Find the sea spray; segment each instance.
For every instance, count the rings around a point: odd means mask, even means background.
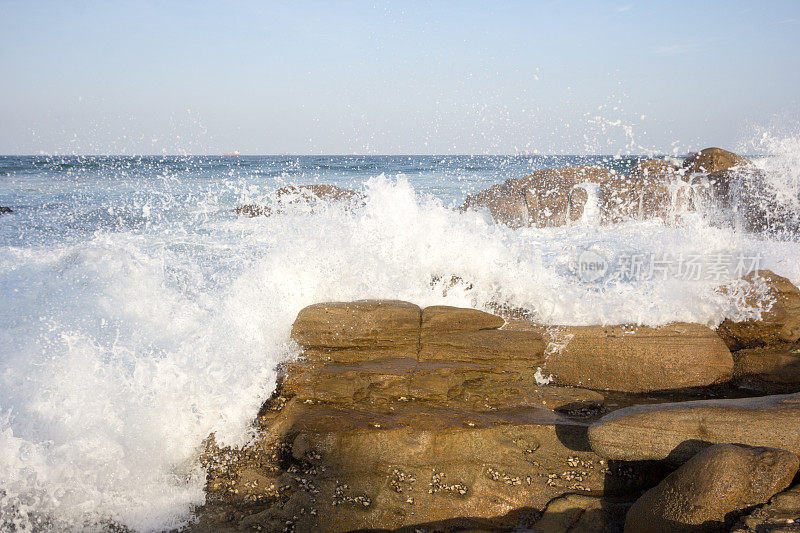
[[[543,324],[662,324],[678,320],[714,325],[726,317],[756,317],[764,307],[749,307],[735,290],[735,268],[698,277],[673,275],[614,276],[613,268],[602,278],[582,279],[573,265],[584,249],[604,258],[609,265],[634,257],[675,261],[691,257],[708,266],[720,256],[756,259],[758,265],[800,282],[799,243],[743,233],[694,213],[669,224],[659,220],[631,221],[611,226],[581,225],[547,229],[513,229],[494,224],[484,212],[458,213],[446,202],[396,173],[341,183],[366,193],[365,206],[353,208],[340,205],[292,206],[270,217],[235,217],[231,210],[238,201],[265,202],[277,185],[257,187],[241,177],[191,184],[193,171],[172,162],[151,164],[158,178],[103,182],[99,193],[78,179],[85,211],[63,197],[50,220],[31,206],[2,228],[3,243],[0,265],[0,507],[4,528],[103,529],[110,520],[136,530],[162,530],[189,522],[194,507],[204,502],[204,476],[196,461],[209,434],[230,445],[244,445],[252,436],[255,413],[275,387],[275,365],[299,354],[288,334],[297,311],[314,302],[366,298],[397,298],[425,305],[442,304],[489,309],[504,306],[522,310]]]

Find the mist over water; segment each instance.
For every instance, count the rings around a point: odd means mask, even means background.
[[[800,243],[794,234],[752,235],[717,222],[713,214],[690,214],[671,224],[656,220],[626,222],[611,226],[574,225],[547,229],[512,229],[492,222],[486,213],[454,211],[468,193],[539,168],[599,162],[624,171],[633,161],[625,158],[404,156],[338,157],[0,158],[0,203],[15,210],[0,217],[0,529],[100,529],[111,520],[136,530],[159,530],[187,524],[194,506],[203,504],[204,473],[195,462],[210,432],[227,444],[242,445],[252,437],[254,415],[275,387],[275,365],[298,355],[288,333],[301,308],[319,301],[386,298],[489,309],[499,305],[523,309],[534,319],[548,324],[662,324],[679,320],[715,325],[726,317],[756,316],[767,306],[745,306],[733,272],[708,279],[684,279],[673,276],[594,283],[580,279],[574,268],[575,256],[587,249],[610,260],[621,255],[698,257],[709,263],[715,256],[758,257],[759,264],[800,284]],[[242,218],[232,212],[236,204],[269,203],[271,193],[283,185],[332,183],[366,193],[365,206],[351,209],[341,205],[293,206],[271,217]],[[797,138],[764,139],[770,155],[756,161],[766,173],[771,196],[788,211],[800,214],[800,142]]]

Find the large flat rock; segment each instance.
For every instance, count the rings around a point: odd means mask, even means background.
[[[348,362],[378,358],[382,355],[387,356],[416,358],[419,348],[421,308],[408,302],[389,300],[361,300],[353,302],[331,302],[312,305],[301,310],[292,327],[291,337],[303,347],[307,358],[338,362]]]
[[[529,329],[540,332],[548,342],[543,370],[554,377],[553,384],[578,386],[593,389],[638,392],[705,386],[729,380],[732,376],[733,362],[730,352],[713,330],[699,324],[677,323],[657,328],[629,325],[613,326],[543,327],[520,321],[511,321],[507,327],[511,329]]]
[[[734,443],[783,449],[800,456],[800,393],[741,399],[703,400],[684,402],[632,406],[609,413],[589,428],[589,440],[593,450],[606,458],[627,461],[667,459],[672,462],[682,463],[712,443]]]
[[[251,515],[241,520],[241,526],[259,526],[268,529],[291,522],[297,531],[345,531],[374,528],[390,529],[455,520],[473,526],[481,521],[493,528],[518,525],[521,516],[508,514],[528,509],[530,523],[535,517],[535,510],[544,508],[551,500],[567,493],[612,495],[636,490],[647,476],[613,468],[587,448],[584,425],[566,419],[545,408],[512,408],[480,413],[469,410],[409,403],[385,409],[358,409],[292,400],[273,416],[253,451],[240,453],[238,464],[228,460],[209,481],[213,498],[228,501]],[[279,470],[269,470],[252,458],[270,442],[280,443]],[[252,502],[261,502],[257,512],[252,510]]]

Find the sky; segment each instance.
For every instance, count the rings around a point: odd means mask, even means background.
[[[0,0],[0,154],[214,154],[236,151],[246,154],[482,154],[683,153],[708,146],[739,148],[765,128],[796,129],[800,111],[800,1],[721,2],[566,1],[294,2],[68,1]]]

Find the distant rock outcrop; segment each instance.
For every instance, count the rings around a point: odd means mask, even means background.
[[[710,173],[739,169],[742,170],[755,170],[756,168],[752,162],[744,157],[729,151],[719,148],[713,147],[704,149],[699,152],[691,154],[683,161],[683,168],[689,172]]]
[[[252,217],[269,215],[282,212],[289,206],[296,205],[302,205],[312,208],[321,202],[341,203],[350,206],[363,205],[364,195],[358,192],[327,184],[314,184],[298,186],[288,186],[277,190],[273,197],[273,203],[269,205],[250,204],[238,206],[234,209],[236,214]]]
[[[8,207],[0,206],[0,214],[12,213],[13,211],[12,209]]]

